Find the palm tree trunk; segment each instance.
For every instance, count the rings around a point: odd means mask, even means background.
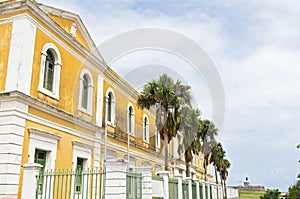
[[[217,169],[215,165],[214,168],[215,172],[216,184],[218,184],[218,182]]]
[[[204,160],[204,173],[205,177],[204,175],[205,179],[204,177],[206,183],[207,179],[207,167],[206,160]]]
[[[224,186],[225,194],[224,198],[227,199],[227,194],[226,181],[224,179]]]
[[[190,166],[189,162],[186,161],[186,177],[190,177]]]
[[[168,158],[169,160],[168,155],[169,155],[168,144],[168,133],[165,133],[164,139],[165,137],[164,141],[165,149],[165,171],[169,171],[169,165]]]

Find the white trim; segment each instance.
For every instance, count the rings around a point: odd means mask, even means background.
[[[80,74],[79,85],[79,98],[78,109],[83,112],[92,116],[93,114],[92,110],[93,102],[93,90],[94,86],[93,79],[91,74],[88,69],[83,69]],[[82,107],[82,101],[83,81],[84,75],[87,75],[89,79],[88,89],[87,104],[87,108]]]
[[[127,120],[127,134],[131,135],[132,136],[136,135],[135,134],[135,112],[133,104],[130,101],[127,106],[126,118]],[[132,120],[129,120],[129,109],[131,107],[133,112],[131,117],[130,118]],[[131,132],[129,132],[129,123],[131,126]]]
[[[155,144],[156,148],[160,148],[159,149],[161,148],[160,139],[160,134],[156,126],[155,127]]]
[[[41,53],[40,75],[39,80],[38,91],[39,91],[55,99],[59,100],[59,95],[60,79],[60,75],[62,63],[60,53],[58,49],[54,44],[50,43],[46,43],[43,47]],[[48,91],[50,90],[45,89],[43,85],[44,81],[45,66],[46,62],[47,50],[51,50],[52,54],[53,53],[55,61],[54,66],[53,86],[53,91]]]
[[[73,156],[72,160],[73,164],[73,171],[75,171],[77,166],[77,158],[81,158],[84,159],[83,169],[90,169],[91,167],[91,162],[92,152],[93,146],[87,144],[76,140],[74,140],[72,141],[73,149]],[[82,187],[82,192],[80,192],[84,194],[80,194],[77,196],[81,197],[86,198],[87,187],[85,183],[84,187]],[[74,188],[76,186],[72,186],[71,193],[73,196]],[[75,181],[75,178],[73,178],[72,181],[72,185],[74,185]]]
[[[112,93],[111,111],[111,121],[107,121],[108,126],[109,125],[113,126],[113,127],[115,126],[116,114],[116,96],[112,88],[110,86],[106,91],[105,97],[108,99],[108,94],[111,93]],[[107,110],[108,108],[107,104],[106,103],[105,106]],[[106,120],[107,120],[107,116],[105,116]],[[107,112],[108,114],[108,109]]]
[[[32,128],[29,128],[28,130],[30,134],[29,137],[29,149],[28,153],[29,159],[29,163],[34,163],[35,152],[36,150],[37,149],[46,151],[46,161],[44,171],[51,170],[49,169],[54,170],[55,166],[57,150],[58,140],[62,137],[51,133],[40,130]],[[51,188],[50,193],[52,193],[53,193],[53,180],[52,183],[50,179],[48,179],[44,178],[44,184],[49,184]],[[43,187],[43,194],[46,190],[44,185]],[[51,194],[50,197],[51,198],[54,196]]]
[[[102,127],[102,116],[103,112],[102,114],[103,108],[103,77],[100,73],[98,76],[97,96],[96,107],[96,125]]]
[[[36,25],[26,18],[18,18],[13,21],[12,29],[12,33],[10,43],[9,55],[8,60],[6,80],[5,87],[5,92],[17,90],[24,93],[29,95],[31,86],[32,70],[33,61],[34,55],[34,51],[36,35]]]
[[[147,114],[144,114],[143,117],[142,125],[143,131],[143,141],[147,143],[149,143],[150,139],[149,134],[149,128],[150,124],[149,122],[149,118]],[[147,122],[146,124],[144,123],[145,119],[146,118],[147,118]],[[145,124],[146,126],[146,133],[145,131]],[[144,134],[145,135],[146,134],[146,140],[145,138]]]

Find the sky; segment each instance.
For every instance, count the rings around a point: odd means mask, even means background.
[[[299,169],[300,151],[295,148],[300,141],[300,77],[300,0],[229,0],[223,1],[185,0],[100,0],[80,1],[38,0],[38,2],[74,12],[80,15],[96,45],[100,46],[106,41],[125,32],[143,28],[167,29],[182,34],[201,46],[213,63],[221,78],[225,93],[226,115],[224,124],[221,128],[219,139],[223,144],[228,158],[232,164],[228,180],[228,185],[240,185],[247,176],[253,185],[263,185],[267,188],[278,188],[282,191],[286,191],[289,186],[295,182]],[[143,49],[136,52],[129,53],[108,64],[122,76],[132,79],[129,72],[140,69],[150,74],[151,70],[141,67],[152,65],[163,66],[184,77],[183,82],[191,83],[193,93],[196,97],[195,104],[201,110],[203,118],[211,118],[213,107],[210,92],[203,77],[192,77],[192,72],[183,73],[190,70],[191,65],[177,56],[164,51]],[[140,81],[135,85],[139,90],[142,86]],[[147,76],[142,76],[143,81],[148,81]],[[194,82],[195,78],[200,78],[201,82]]]

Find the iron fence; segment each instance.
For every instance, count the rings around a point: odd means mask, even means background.
[[[140,173],[131,172],[127,172],[126,177],[126,198],[129,199],[142,199],[142,174]]]
[[[85,170],[55,170],[41,171],[39,175],[38,180],[36,191],[36,199],[101,199],[102,187],[102,176],[103,176],[101,171],[96,169],[87,169]]]

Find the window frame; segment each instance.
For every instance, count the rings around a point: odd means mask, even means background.
[[[106,112],[105,117],[105,123],[106,121],[108,125],[113,126],[115,125],[116,113],[116,96],[114,92],[111,88],[109,88],[106,90],[105,101],[105,108]],[[108,106],[108,101],[109,95],[111,92],[111,114],[110,112],[111,116],[111,121],[108,121],[108,111],[109,113]]]
[[[155,127],[155,144],[156,148],[160,149],[161,148],[160,139],[160,134],[156,126]]]
[[[128,103],[127,110],[126,114],[127,113],[126,119],[127,117],[127,134],[133,136],[134,136],[135,132],[134,133],[135,129],[135,114],[134,105],[133,107],[132,103]],[[132,111],[131,115],[129,115],[130,113],[129,111],[131,107]],[[131,129],[128,128],[131,127]],[[129,131],[130,130],[132,131]]]
[[[143,141],[149,143],[150,138],[149,133],[149,128],[150,124],[149,121],[149,117],[145,114],[144,113],[143,120],[143,126],[142,124],[143,128]],[[146,125],[145,122],[145,118],[146,120]]]
[[[59,94],[60,80],[60,76],[62,64],[61,57],[60,53],[58,49],[54,44],[50,43],[46,43],[43,47],[41,54],[40,74],[39,80],[38,91],[44,93],[44,94],[53,98],[57,100],[59,100]],[[52,91],[45,88],[44,86],[45,76],[45,72],[47,61],[47,51],[50,50],[53,55],[54,59],[54,64],[53,62],[54,67],[53,72],[53,80]]]
[[[93,103],[93,98],[94,94],[93,92],[94,88],[92,76],[90,72],[86,69],[83,69],[80,74],[79,89],[79,93],[78,108],[80,111],[85,113],[89,115],[92,115]],[[84,77],[87,77],[88,84],[87,87],[87,107],[83,107],[82,105],[83,101],[84,83]]]

